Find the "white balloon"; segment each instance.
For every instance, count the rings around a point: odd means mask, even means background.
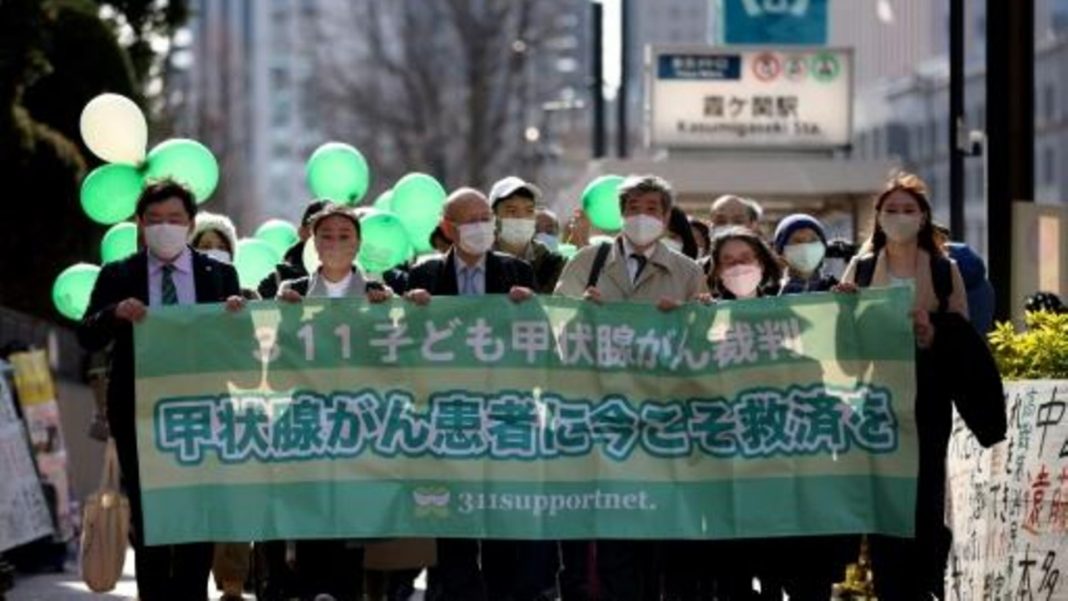
[[[82,111],[80,119],[80,131],[86,146],[99,158],[112,163],[122,163],[136,166],[142,163],[146,157],[147,135],[147,124],[142,110],[131,100],[118,94],[104,93],[91,100]]]

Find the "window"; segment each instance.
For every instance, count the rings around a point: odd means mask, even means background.
[[[280,127],[289,125],[292,111],[292,100],[286,96],[276,95],[273,100],[271,110],[273,126]]]
[[[1051,82],[1044,85],[1043,96],[1043,116],[1046,122],[1051,122],[1055,120],[1056,106],[1056,91],[1053,83]]]
[[[1042,180],[1045,186],[1052,186],[1055,184],[1056,172],[1056,153],[1053,146],[1046,146],[1043,152],[1043,175]]]
[[[285,67],[279,66],[273,66],[270,70],[270,85],[272,90],[276,92],[288,88],[290,82],[289,73]]]

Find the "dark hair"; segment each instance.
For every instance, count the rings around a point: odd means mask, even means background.
[[[760,285],[761,290],[778,284],[782,276],[781,266],[764,240],[758,235],[747,228],[739,226],[733,226],[716,236],[712,243],[711,258],[714,268],[711,276],[713,287],[717,289],[722,293],[725,289],[719,285],[718,271],[721,264],[720,255],[726,244],[732,241],[740,241],[749,245],[753,250],[762,266],[763,278]]]
[[[179,199],[190,220],[195,218],[197,211],[196,199],[190,189],[184,185],[171,179],[162,179],[148,184],[142,191],[136,203],[136,217],[142,218],[150,205],[168,201],[173,198]]]
[[[692,259],[697,260],[697,255],[698,247],[690,225],[690,221],[685,212],[677,207],[672,207],[669,216],[667,227],[668,231],[676,235],[681,239],[682,246],[681,253]]]
[[[924,217],[924,221],[918,234],[917,241],[919,247],[934,256],[944,255],[946,251],[936,243],[931,205],[927,196],[927,187],[921,178],[914,174],[902,171],[891,176],[883,192],[876,197],[875,201],[871,236],[865,245],[865,249],[877,255],[886,245],[886,236],[879,224],[879,214],[887,199],[894,193],[902,192],[912,197],[918,204]]]
[[[205,235],[209,233],[215,233],[221,240],[227,251],[232,255],[234,254],[234,250],[231,246],[229,238],[224,233],[217,229],[211,228],[198,231],[190,242],[190,246],[197,248]]]
[[[432,232],[430,236],[430,241],[431,247],[436,248],[435,243],[434,245],[435,240],[440,240],[447,245],[451,246],[452,242],[449,238],[445,233],[442,227],[438,224]]]
[[[315,215],[325,209],[329,204],[334,204],[327,200],[314,200],[309,203],[304,212],[301,221],[301,227],[307,227]]]
[[[731,194],[724,194],[715,199],[710,206],[710,212],[713,218],[715,215],[715,207],[719,204],[724,204],[729,201],[733,201],[741,204],[745,206],[749,220],[755,224],[760,222],[763,217],[763,209],[760,204],[756,200]]]
[[[1030,313],[1043,311],[1058,314],[1063,314],[1068,312],[1060,298],[1055,294],[1051,292],[1043,292],[1041,291],[1027,297],[1025,305],[1025,310]]]
[[[692,230],[696,230],[698,237],[699,235],[704,243],[705,251],[711,251],[711,231],[708,225],[699,219],[691,217],[690,220],[690,225]]]
[[[618,194],[621,211],[625,211],[627,200],[632,197],[652,192],[660,194],[662,210],[666,212],[674,205],[674,193],[670,185],[666,180],[654,175],[630,175],[618,186]]]
[[[358,213],[346,205],[331,202],[327,202],[325,207],[311,217],[310,222],[313,235],[317,232],[319,225],[327,218],[337,216],[345,218],[353,223],[357,237],[361,237],[361,230]]]

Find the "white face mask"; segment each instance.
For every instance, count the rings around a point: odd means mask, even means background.
[[[723,284],[735,297],[741,299],[755,297],[757,289],[764,276],[760,267],[750,264],[744,265],[738,265],[724,270],[720,277]]]
[[[529,243],[534,236],[536,228],[536,221],[533,219],[509,218],[503,218],[500,222],[500,236],[502,241],[507,244],[513,246],[524,246]]]
[[[814,272],[822,262],[824,258],[826,250],[822,242],[812,242],[810,243],[800,243],[787,245],[784,250],[784,258],[791,268],[803,274],[810,274]]]
[[[625,218],[624,235],[633,245],[641,247],[647,246],[655,241],[663,234],[664,228],[664,223],[659,219],[646,215],[638,215]]]
[[[882,213],[879,218],[879,224],[889,240],[900,243],[911,241],[917,237],[922,225],[922,214]]]
[[[559,244],[559,240],[557,236],[546,233],[539,233],[534,236],[534,239],[540,242],[546,246],[551,250],[555,251],[558,250]]]
[[[153,255],[162,260],[168,261],[177,257],[186,246],[189,233],[189,227],[185,225],[169,224],[157,224],[144,227],[144,239],[146,245]]]
[[[668,248],[678,253],[682,253],[682,243],[676,240],[670,238],[666,238],[662,241]]]
[[[214,259],[223,263],[230,264],[232,260],[230,253],[221,249],[208,249],[200,251],[204,254]]]
[[[492,248],[495,237],[495,224],[493,221],[483,222],[458,225],[459,235],[459,246],[466,252],[473,255],[481,255],[486,253]]]

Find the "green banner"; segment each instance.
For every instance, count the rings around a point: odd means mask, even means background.
[[[156,309],[135,329],[138,444],[147,539],[150,544],[302,538],[439,536],[534,539],[613,538],[700,539],[870,532],[909,536],[913,528],[917,443],[913,410],[915,383],[910,289],[898,288],[851,295],[810,295],[686,307],[665,313],[643,304],[597,304],[547,297],[516,305],[503,298],[436,298],[425,308],[398,301],[380,306],[352,300],[307,300],[302,304],[252,303],[240,313],[226,314],[220,304]]]

